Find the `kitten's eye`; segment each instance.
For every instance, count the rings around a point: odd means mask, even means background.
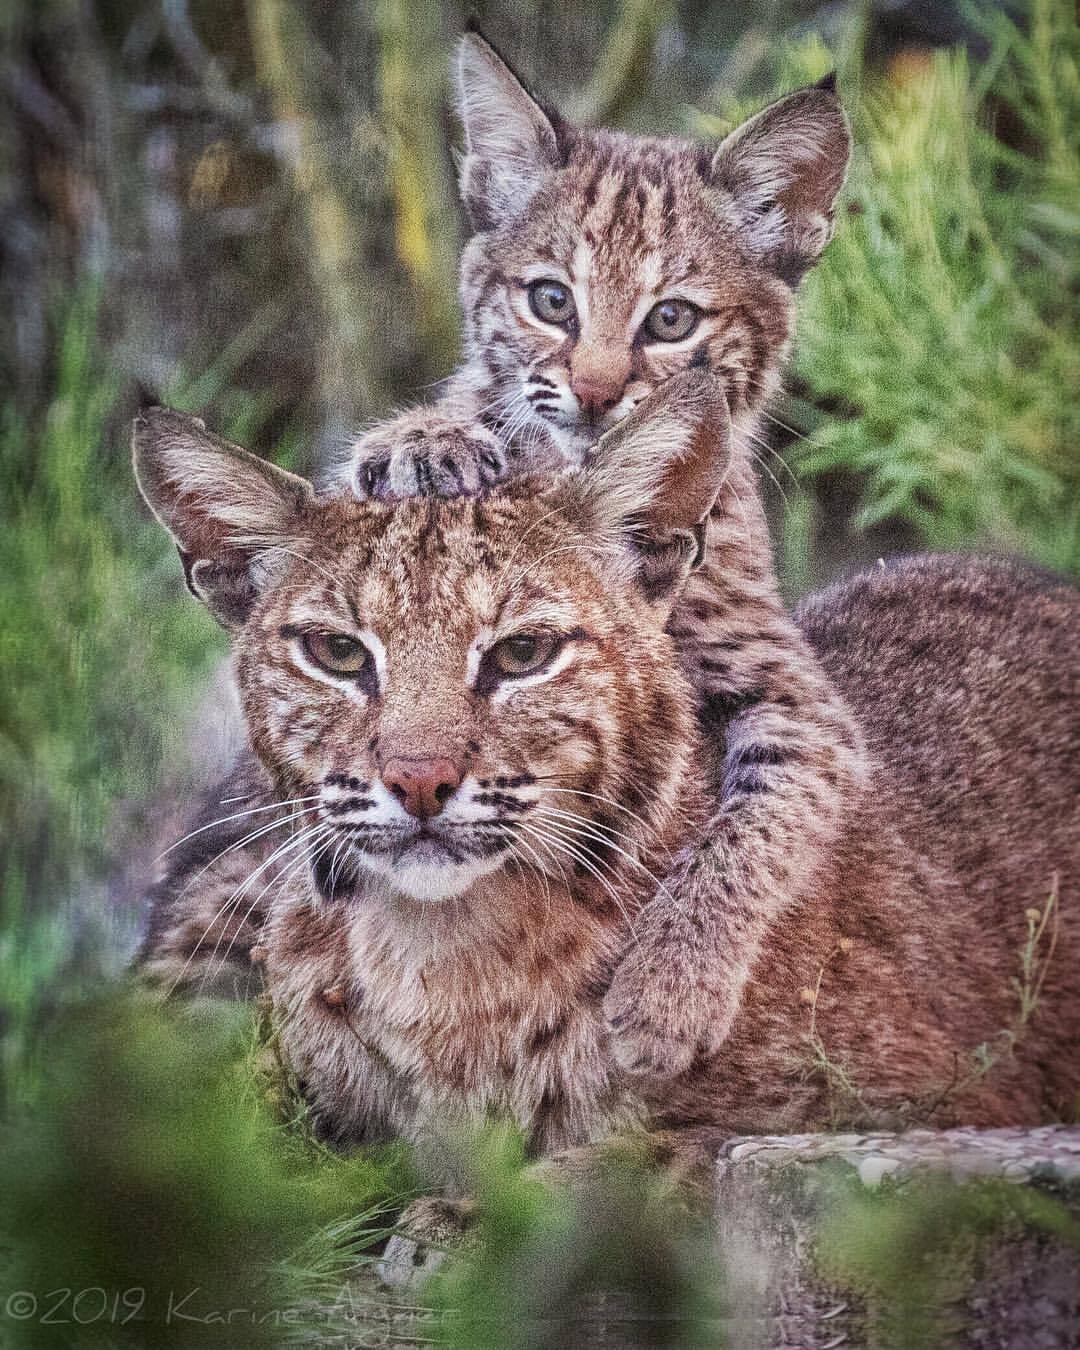
[[[570,323],[576,316],[576,308],[569,287],[557,281],[551,280],[540,280],[531,284],[528,289],[529,304],[535,316],[546,322],[562,325]]]
[[[349,676],[358,674],[364,670],[371,658],[368,648],[358,640],[342,634],[312,632],[303,635],[302,644],[308,657],[322,668],[332,673]]]
[[[687,337],[694,331],[701,317],[701,311],[694,305],[687,301],[676,299],[669,299],[658,302],[645,318],[643,326],[647,335],[654,340],[666,342],[678,341]]]
[[[502,640],[490,649],[487,657],[497,672],[505,677],[517,677],[536,672],[548,663],[559,645],[559,639],[555,634],[542,632],[516,634]]]

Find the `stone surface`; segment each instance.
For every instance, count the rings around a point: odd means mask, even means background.
[[[823,1220],[834,1214],[838,1193],[875,1195],[884,1203],[903,1200],[904,1189],[934,1176],[952,1183],[1003,1182],[1047,1195],[1080,1220],[1080,1127],[1049,1128],[735,1137],[722,1144],[716,1163],[716,1236],[727,1277],[727,1316],[716,1334],[734,1350],[797,1346],[806,1350],[871,1349],[880,1343],[875,1307],[864,1298],[823,1278],[818,1249]],[[973,1350],[1077,1350],[1080,1346],[1080,1248],[1016,1221],[966,1249],[947,1268],[950,1296],[934,1316],[932,1339],[899,1343]],[[377,1269],[389,1308],[402,1309],[451,1251],[467,1241],[474,1215],[469,1205],[425,1197],[408,1208]],[[628,1325],[617,1290],[590,1300],[579,1350],[631,1350],[658,1343]],[[407,1315],[399,1311],[387,1345],[413,1345]],[[371,1290],[373,1315],[379,1310],[379,1297]]]
[[[731,1312],[741,1326],[740,1348],[787,1346],[818,1350],[875,1344],[875,1310],[864,1301],[831,1287],[822,1275],[817,1248],[821,1224],[846,1180],[875,1191],[890,1187],[900,1191],[914,1179],[939,1176],[958,1183],[993,1180],[1036,1188],[1062,1202],[1074,1217],[1080,1216],[1080,1129],[1069,1127],[858,1134],[737,1137],[723,1145],[717,1165],[717,1238],[729,1278]],[[974,1246],[956,1272],[955,1291],[938,1317],[941,1338],[933,1344],[1016,1350],[1080,1347],[1080,1253],[1074,1245],[1017,1222]]]

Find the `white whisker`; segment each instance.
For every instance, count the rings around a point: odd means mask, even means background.
[[[239,899],[250,882],[283,853],[313,832],[320,828],[319,822],[306,827],[272,852],[269,856],[225,901],[219,908],[204,929],[203,933],[166,993],[166,997],[170,996],[176,989],[205,939],[213,927]],[[222,935],[220,934],[210,958],[211,963],[219,950]]]
[[[552,812],[551,808],[540,807],[538,814],[547,821],[552,829],[558,831],[562,830],[579,838],[587,838],[604,845],[625,858],[628,863],[652,882],[656,889],[656,893],[666,896],[677,908],[682,909],[680,902],[660,879],[638,859],[614,842],[590,827],[592,823],[574,813]],[[577,822],[576,824],[562,824],[556,816]]]
[[[281,552],[305,563],[326,577],[336,589],[339,584],[339,578],[335,577],[326,567],[307,556],[281,544],[263,544],[258,547],[258,552]]]
[[[604,795],[573,788],[553,786],[542,777],[538,780],[541,791],[572,795],[600,802],[629,816],[657,838],[661,838],[661,832],[656,826],[634,811],[610,797]]]
[[[238,908],[244,896],[250,888],[254,880],[270,862],[278,861],[299,847],[305,850],[314,838],[329,827],[321,823],[316,823],[278,848],[264,864],[251,873],[229,898],[225,905],[234,910]],[[272,886],[281,882],[285,873],[275,872],[249,908],[242,923],[235,928],[221,963],[222,969],[241,929],[249,920],[261,898]],[[200,983],[200,989],[214,966],[224,933],[219,935],[208,961],[208,967]]]
[[[330,841],[324,837],[321,842],[317,832],[308,842],[308,847],[302,850],[299,858],[289,863],[283,872],[275,876],[262,888],[249,907],[244,917],[236,928],[227,948],[220,958],[220,967],[225,968],[237,938],[249,921],[268,891],[275,885],[280,885],[284,889],[301,868],[314,861],[316,848],[320,842],[324,845]],[[327,827],[331,836],[334,832],[332,827]]]
[[[637,942],[637,936],[633,926],[633,922],[622,900],[609,881],[591,860],[582,853],[573,842],[561,837],[557,837],[535,825],[519,822],[519,827],[529,832],[543,846],[560,851],[592,875],[601,885],[609,895],[627,924],[632,936]]]
[[[310,796],[279,802],[275,802],[241,811],[213,820],[191,831],[176,841],[155,858],[155,862],[159,861],[189,840],[210,829],[245,817],[275,809],[283,809],[318,800],[318,793]]]

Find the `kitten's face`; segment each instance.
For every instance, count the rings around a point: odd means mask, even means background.
[[[722,380],[734,415],[765,398],[788,339],[792,290],[756,260],[701,172],[702,155],[696,147],[592,133],[575,137],[565,166],[551,172],[519,217],[473,238],[465,253],[462,285],[470,352],[481,357],[492,381],[491,412],[520,437],[539,422],[575,457],[670,376],[693,365],[715,373]]]
[[[747,122],[718,146],[575,129],[536,102],[493,48],[471,33],[459,49],[459,104],[467,142],[461,173],[462,194],[476,230],[464,253],[461,285],[468,351],[488,419],[500,426],[507,441],[547,433],[572,461],[669,377],[694,366],[719,377],[734,419],[760,407],[775,383],[790,331],[793,288],[830,238],[834,200],[846,168],[850,141],[843,113],[831,81],[787,96]]]

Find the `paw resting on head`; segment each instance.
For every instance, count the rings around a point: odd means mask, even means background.
[[[362,498],[393,500],[415,496],[457,497],[475,496],[501,482],[508,475],[508,455],[495,435],[475,423],[457,421],[423,409],[371,430],[354,446],[352,478],[354,491]]]

